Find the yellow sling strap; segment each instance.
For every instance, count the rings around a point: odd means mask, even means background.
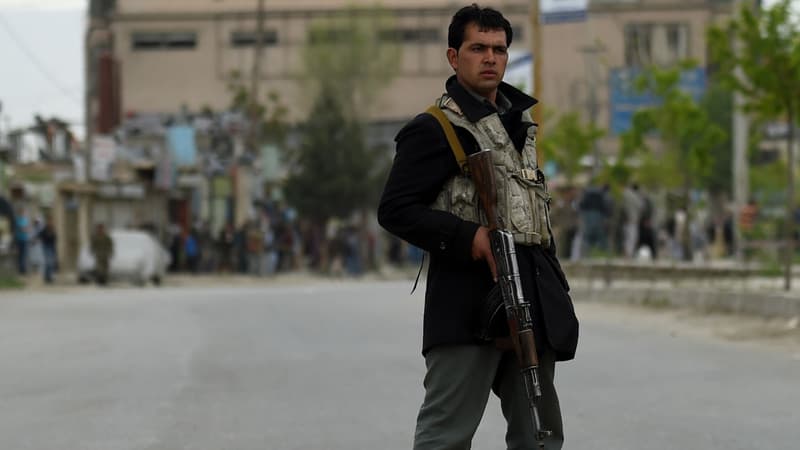
[[[468,164],[466,155],[453,126],[439,106],[433,105],[426,110],[426,112],[436,118],[440,124],[444,132],[448,142],[457,162],[463,173],[468,173]]]

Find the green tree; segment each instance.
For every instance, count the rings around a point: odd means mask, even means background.
[[[581,159],[590,154],[593,150],[597,140],[604,136],[604,131],[589,124],[583,124],[577,112],[569,112],[558,117],[555,122],[548,130],[539,145],[545,159],[554,161],[570,185],[581,171]]]
[[[679,206],[688,207],[690,188],[708,188],[715,164],[715,154],[711,151],[724,143],[725,131],[711,120],[706,110],[687,92],[680,88],[681,75],[694,64],[687,62],[671,67],[648,67],[634,80],[634,87],[638,92],[651,94],[658,101],[651,106],[640,110],[633,115],[631,128],[620,136],[620,151],[614,164],[606,168],[605,174],[614,191],[620,193],[621,183],[629,183],[634,177],[640,185],[667,189],[670,207]]]
[[[727,24],[710,28],[708,34],[712,60],[727,84],[745,96],[745,109],[763,119],[785,118],[789,125],[787,137],[786,218],[793,217],[795,165],[793,151],[795,126],[798,122],[800,103],[800,33],[796,17],[792,13],[790,0],[781,0],[768,9],[756,13],[748,8],[742,8]],[[793,221],[788,220],[789,226],[783,227],[785,244],[785,289],[791,289],[791,267],[794,250],[793,237]]]
[[[399,69],[401,58],[401,48],[397,43],[390,15],[382,7],[359,8],[352,6],[338,14],[312,23],[307,33],[307,40],[302,52],[303,69],[300,77],[310,98],[314,99],[324,92],[328,95],[335,95],[347,118],[363,120],[375,105],[377,94],[390,83]]]
[[[264,98],[253,98],[251,91],[239,71],[232,71],[228,79],[228,90],[231,95],[231,109],[244,112],[251,118],[255,120],[255,129],[251,130],[251,136],[257,136],[259,141],[253,143],[257,148],[266,142],[284,146],[289,128],[286,118],[288,113],[287,107],[281,102],[280,95],[274,91],[269,91]],[[249,149],[254,152],[256,148]]]
[[[310,219],[319,226],[323,226],[333,217],[345,218],[360,208],[365,206],[377,188],[375,168],[380,167],[379,158],[382,154],[369,149],[365,143],[362,129],[358,122],[346,118],[342,106],[335,95],[326,91],[321,93],[311,113],[316,119],[308,122],[302,130],[302,143],[289,159],[289,174],[285,186],[286,199],[296,207],[301,215]]]
[[[310,115],[301,129],[302,143],[288,158],[289,172],[285,187],[287,201],[298,209],[301,215],[311,220],[318,231],[323,230],[331,218],[349,218],[359,211],[363,214],[374,204],[389,167],[389,151],[369,147],[365,137],[366,119],[376,105],[379,91],[389,84],[399,68],[400,50],[388,14],[379,7],[359,8],[351,7],[328,18],[314,22],[308,30],[307,41],[302,51],[302,66],[300,79],[313,102]],[[326,261],[325,250],[327,246],[323,244],[323,265]]]
[[[621,150],[617,166],[634,159],[640,162],[637,174],[643,184],[657,185],[679,191],[687,198],[691,187],[709,187],[714,176],[713,170],[720,156],[712,151],[723,144],[726,137],[725,131],[711,120],[708,113],[691,95],[680,88],[679,83],[682,72],[692,66],[688,63],[670,68],[649,67],[635,81],[636,90],[653,93],[660,100],[657,105],[637,111],[634,115],[631,129],[621,136]],[[612,167],[611,171],[623,169]]]
[[[725,88],[721,83],[711,79],[709,86],[700,103],[711,121],[725,132],[725,136],[718,144],[710,147],[708,151],[712,154],[711,169],[704,181],[704,185],[712,195],[717,196],[721,194],[731,192],[733,175],[732,170],[733,160],[732,147],[732,116],[733,102],[730,90]]]

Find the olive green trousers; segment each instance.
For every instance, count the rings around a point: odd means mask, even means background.
[[[427,370],[424,382],[425,397],[418,415],[413,450],[468,450],[485,410],[490,392],[494,392],[500,400],[502,411],[507,423],[506,442],[507,450],[535,450],[539,448],[536,443],[528,402],[516,357],[512,351],[502,351],[490,345],[437,346],[427,352],[425,359]],[[539,375],[543,395],[537,406],[544,428],[553,432],[552,436],[545,440],[545,450],[561,450],[563,442],[563,432],[561,414],[557,394],[553,385],[555,361],[552,351],[540,356]]]

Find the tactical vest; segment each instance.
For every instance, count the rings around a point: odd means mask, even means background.
[[[524,245],[538,245],[549,246],[551,238],[549,211],[550,198],[543,174],[538,167],[536,151],[536,125],[530,127],[522,151],[517,150],[505,129],[497,113],[491,114],[474,123],[469,121],[451,97],[445,95],[436,102],[452,125],[466,129],[476,140],[480,149],[491,149],[497,188],[497,210],[505,229],[513,233],[515,242]],[[464,220],[475,222],[486,226],[487,222],[474,185],[469,176],[462,172],[447,181],[431,208],[449,212]],[[522,119],[530,122],[530,115],[525,111]]]

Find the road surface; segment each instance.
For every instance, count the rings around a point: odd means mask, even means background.
[[[422,397],[423,358],[419,355],[423,288],[410,296],[411,282],[359,282],[329,281],[226,284],[196,282],[181,286],[43,289],[35,292],[0,292],[0,435],[5,449],[66,450],[112,450],[155,449],[306,450],[407,449],[411,446],[415,416]],[[582,328],[577,360],[558,365],[557,376],[567,436],[566,449],[599,450],[701,449],[706,450],[796,450],[800,439],[800,341],[789,323],[785,332],[758,331],[759,325],[731,317],[704,319],[680,312],[576,302]],[[472,447],[478,450],[503,449],[504,423],[493,398]]]

